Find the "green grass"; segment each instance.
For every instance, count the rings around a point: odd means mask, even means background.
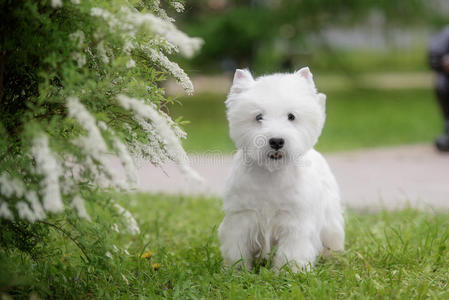
[[[331,91],[327,93],[327,119],[323,133],[316,148],[321,151],[337,151],[373,147],[428,142],[432,142],[442,129],[442,121],[433,92],[426,89],[384,90],[351,89],[339,91]],[[184,127],[188,134],[188,139],[184,141],[185,148],[191,152],[220,151],[230,153],[235,149],[229,137],[224,105],[225,95],[207,94],[199,94],[195,96],[180,98],[181,105],[176,105],[170,108],[170,113],[174,116],[182,116],[191,122]]]
[[[447,214],[418,212],[413,210],[364,214],[351,211],[346,213],[346,250],[329,258],[320,258],[315,268],[309,273],[294,274],[287,271],[276,274],[265,267],[252,271],[227,269],[223,267],[216,230],[223,216],[220,200],[214,199],[152,195],[121,196],[139,221],[142,232],[138,237],[114,235],[113,231],[106,232],[120,252],[109,251],[113,254],[112,260],[104,256],[91,263],[82,263],[79,252],[70,241],[65,241],[62,250],[34,260],[16,251],[6,254],[0,247],[1,292],[25,298],[33,290],[48,298],[56,294],[58,298],[145,299],[172,298],[177,299],[339,299],[418,299],[422,298],[445,299],[449,298],[448,276],[449,272],[449,219]],[[136,257],[145,250],[154,251],[154,256],[149,260]],[[49,249],[59,245],[60,241],[55,238],[46,245]],[[152,268],[152,263],[160,263],[161,267],[157,271]],[[130,253],[130,257],[122,251],[126,248]]]

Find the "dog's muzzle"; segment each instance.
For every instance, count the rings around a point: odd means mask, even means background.
[[[268,157],[273,160],[278,160],[283,158],[284,157],[284,153],[281,151],[271,151],[268,153]]]

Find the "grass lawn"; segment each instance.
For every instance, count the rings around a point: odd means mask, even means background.
[[[332,91],[327,93],[327,121],[322,135],[316,148],[321,151],[336,151],[372,147],[427,142],[431,142],[442,130],[442,118],[432,91],[425,89],[382,90],[350,89],[352,90]],[[182,116],[191,123],[184,126],[188,134],[188,139],[184,141],[185,148],[191,152],[220,151],[228,153],[233,151],[234,147],[229,137],[224,105],[225,95],[207,94],[200,94],[190,97],[185,97],[180,99],[182,105],[176,105],[170,108],[170,113],[174,116]]]
[[[449,240],[449,219],[447,214],[439,213],[432,214],[410,210],[372,214],[363,214],[350,211],[346,213],[346,250],[326,259],[320,258],[315,268],[309,273],[293,274],[287,271],[276,274],[263,266],[254,272],[223,268],[216,231],[223,216],[220,200],[214,199],[149,195],[119,197],[130,209],[138,220],[142,232],[139,236],[115,235],[113,231],[107,233],[118,249],[111,249],[112,258],[102,257],[108,267],[99,267],[100,257],[94,263],[80,262],[80,252],[67,240],[63,249],[34,260],[18,252],[6,253],[0,250],[0,292],[18,296],[28,295],[31,290],[39,291],[47,298],[57,294],[58,298],[143,299],[173,298],[178,299],[272,299],[366,299],[418,299],[422,298],[449,299]],[[149,259],[138,258],[138,255],[150,249],[155,254]],[[59,242],[56,238],[46,246],[51,248]],[[159,270],[154,270],[154,263],[160,263]],[[124,253],[126,248],[130,255]]]

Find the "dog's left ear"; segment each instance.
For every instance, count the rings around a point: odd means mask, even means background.
[[[231,89],[231,93],[239,93],[248,88],[254,81],[253,77],[248,69],[237,69],[235,72]]]
[[[316,92],[316,89],[315,84],[313,79],[313,75],[310,70],[309,67],[304,67],[294,73],[297,75],[298,75],[306,80],[311,86],[314,92]]]
[[[326,101],[326,95],[322,93],[318,93],[317,97],[318,101],[319,104],[323,111],[325,111]]]

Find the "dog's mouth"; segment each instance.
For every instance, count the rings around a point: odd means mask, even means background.
[[[269,158],[273,160],[278,160],[283,158],[283,153],[279,151],[273,151],[275,152],[270,152],[268,155]]]

